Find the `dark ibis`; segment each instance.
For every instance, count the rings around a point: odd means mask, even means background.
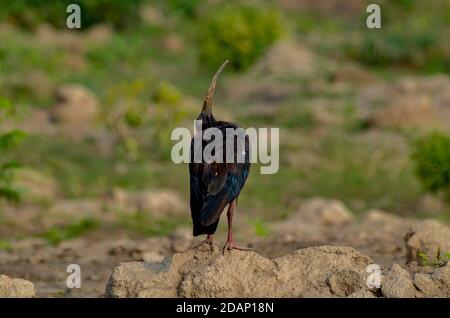
[[[235,244],[232,231],[233,217],[237,204],[238,197],[244,186],[250,170],[250,145],[248,135],[243,134],[245,142],[241,144],[242,151],[238,146],[237,136],[233,136],[227,139],[227,135],[231,129],[239,129],[238,124],[218,120],[213,116],[212,105],[215,90],[218,78],[228,61],[227,59],[220,67],[214,76],[204,99],[202,111],[196,119],[202,123],[201,129],[203,133],[209,128],[218,128],[223,134],[223,160],[208,161],[203,158],[198,162],[194,162],[194,154],[195,148],[194,143],[195,135],[191,141],[191,159],[189,164],[190,178],[190,199],[191,215],[193,223],[193,236],[207,235],[207,237],[199,246],[206,242],[213,246],[213,235],[216,231],[221,214],[227,206],[228,231],[227,240],[221,252],[234,249],[245,250],[250,249],[240,247]],[[203,137],[200,142],[202,152],[213,139],[205,141]],[[234,150],[234,160],[226,160],[227,152]],[[232,146],[226,141],[231,139],[235,142]],[[242,159],[238,160],[240,154]]]

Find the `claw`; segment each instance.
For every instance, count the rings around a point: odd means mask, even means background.
[[[224,246],[222,250],[222,255],[224,255],[226,250],[230,251],[234,249],[244,251],[253,251],[253,249],[252,248],[242,247],[235,245],[235,243],[231,241],[227,241]]]
[[[214,243],[212,235],[208,235],[206,239],[202,241],[198,244],[190,248],[190,250],[199,248],[200,247],[207,243],[210,247],[210,250],[213,251],[214,247]]]

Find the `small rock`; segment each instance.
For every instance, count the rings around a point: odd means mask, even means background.
[[[341,226],[352,222],[354,219],[352,214],[342,202],[335,200],[328,200],[320,198],[314,198],[304,202],[299,208],[297,213],[290,219],[290,222],[294,220],[300,222],[317,223],[328,226]]]
[[[106,44],[111,38],[113,33],[110,26],[109,26],[105,24],[96,24],[98,25],[91,26],[88,30],[88,31],[86,35],[87,40],[94,45],[98,46]]]
[[[440,296],[441,293],[438,286],[436,284],[428,275],[420,273],[416,273],[414,276],[414,284],[424,297],[436,297]]]
[[[186,208],[184,203],[176,192],[169,190],[145,190],[138,192],[130,192],[120,189],[114,189],[110,199],[110,204],[114,208],[119,208],[125,211],[133,212],[138,211],[150,212],[152,216],[157,217],[175,216],[184,212]]]
[[[50,111],[50,118],[57,124],[65,126],[75,135],[83,134],[95,121],[100,111],[96,96],[86,88],[80,85],[72,84],[68,84],[60,87],[57,91],[57,103]]]
[[[144,262],[151,263],[159,263],[163,261],[165,256],[157,252],[151,251],[145,251],[143,252],[142,253],[142,259]]]
[[[442,253],[446,253],[450,251],[450,228],[433,220],[426,220],[419,224],[409,232],[407,234],[405,238],[407,251],[407,262],[416,261],[421,262],[423,261],[419,255],[419,253],[425,253],[427,256],[429,261],[432,262],[436,258],[438,250]]]
[[[303,78],[308,78],[317,72],[318,58],[311,50],[297,43],[290,41],[282,41],[277,43],[266,52],[257,62],[253,68],[252,71],[258,74],[266,75],[277,74],[290,75],[299,76]]]
[[[434,273],[431,276],[434,282],[435,282],[442,292],[442,296],[445,297],[450,297],[450,262],[447,261],[446,265],[442,267],[435,269]]]
[[[178,53],[184,50],[184,43],[182,38],[179,36],[175,34],[170,34],[162,39],[161,46],[166,50],[174,53]]]
[[[178,228],[172,233],[171,237],[172,241],[172,248],[174,252],[182,252],[186,251],[190,246],[193,239],[192,234],[192,233],[189,229],[183,228]]]
[[[0,275],[0,298],[32,298],[36,297],[36,290],[33,284],[29,281],[21,279],[15,278],[10,278],[4,275]]]
[[[382,277],[382,286],[381,290],[384,297],[391,298],[411,298],[416,296],[416,290],[410,275],[407,271],[397,264],[395,262],[391,267],[386,275]]]
[[[144,5],[140,8],[139,12],[140,18],[145,22],[152,25],[160,26],[165,24],[166,19],[160,10],[155,7],[151,5]]]

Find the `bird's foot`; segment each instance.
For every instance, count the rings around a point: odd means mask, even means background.
[[[242,247],[238,246],[232,241],[227,240],[222,250],[222,255],[224,255],[226,250],[230,251],[234,249],[244,251],[253,251],[253,249],[251,248],[246,247]]]
[[[208,244],[210,246],[210,250],[213,251],[214,249],[215,243],[213,239],[209,237],[202,241],[198,244],[190,248],[190,250],[199,248],[200,247],[204,245],[204,244]]]

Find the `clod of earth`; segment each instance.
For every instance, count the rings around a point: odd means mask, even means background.
[[[401,298],[444,297],[450,297],[450,264],[448,261],[444,266],[429,270],[419,267],[419,272],[412,274],[409,271],[394,263],[388,270],[386,274],[382,276],[382,289],[381,287],[382,296],[388,298]]]
[[[351,247],[324,246],[301,249],[282,257],[272,260],[253,252],[231,251],[222,256],[218,248],[214,248],[212,252],[208,246],[204,245],[199,248],[182,253],[176,253],[159,264],[155,263],[133,262],[122,263],[114,269],[106,288],[105,295],[109,297],[348,297],[369,297],[374,296],[366,285],[366,280],[369,275],[366,271],[367,266],[374,262],[368,257],[361,254]]]
[[[0,275],[0,298],[34,298],[36,295],[36,290],[33,283],[26,280],[15,278],[11,278],[4,275]]]

